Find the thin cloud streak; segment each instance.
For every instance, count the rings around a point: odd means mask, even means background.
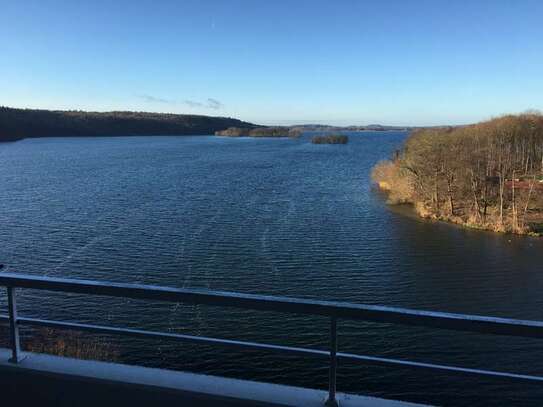
[[[224,106],[221,102],[216,99],[210,98],[208,98],[207,101],[207,107],[213,109],[217,110],[222,108]]]
[[[203,104],[199,102],[191,100],[185,100],[183,103],[188,106],[191,107],[195,108],[198,107],[203,107]]]
[[[175,100],[162,98],[147,94],[138,94],[137,97],[144,100],[146,103],[159,104],[167,104],[172,105],[181,104],[189,107],[190,108],[198,108],[218,110],[223,108],[224,104],[220,101],[216,99],[212,98],[207,98],[205,102],[199,102],[201,101],[187,99],[180,102]]]
[[[171,104],[175,104],[175,101],[167,99],[161,98],[146,94],[142,94],[137,96],[142,99],[146,102],[151,103]]]

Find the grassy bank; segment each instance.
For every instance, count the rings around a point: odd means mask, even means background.
[[[60,330],[48,328],[37,328],[26,331],[21,340],[23,350],[36,353],[42,353],[65,357],[80,359],[111,361],[116,362],[119,358],[119,349],[116,342],[112,342],[112,338],[108,338],[98,335],[91,335],[81,332],[69,330]],[[9,328],[0,326],[0,346],[7,348],[11,346],[9,339]]]

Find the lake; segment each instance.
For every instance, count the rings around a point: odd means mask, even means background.
[[[0,145],[0,262],[9,266],[9,271],[37,275],[211,289],[405,307],[429,310],[543,320],[543,239],[501,235],[416,219],[407,208],[386,206],[386,198],[370,184],[370,170],[378,160],[390,157],[407,136],[405,132],[351,132],[348,145],[312,145],[308,134],[298,139],[221,138],[210,136],[176,137],[67,138],[31,139]],[[20,314],[28,316],[327,349],[329,320],[272,313],[40,292],[27,290],[19,292]],[[339,350],[355,353],[530,374],[543,374],[542,341],[370,323],[339,321]],[[542,386],[456,374],[340,363],[337,390],[442,405],[541,405]],[[260,352],[247,352],[178,343],[112,338],[123,362],[304,386],[327,388],[327,362]],[[0,305],[5,309],[5,293],[1,294]]]

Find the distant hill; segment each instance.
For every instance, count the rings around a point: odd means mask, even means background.
[[[0,107],[0,141],[12,141],[25,138],[48,137],[119,136],[152,135],[198,135],[213,134],[218,131],[231,127],[246,128],[255,128],[254,124],[231,118],[196,115],[172,114],[120,111],[108,112],[58,111],[23,109]]]
[[[301,131],[391,131],[395,130],[399,131],[408,130],[413,130],[415,127],[399,126],[390,126],[377,124],[373,124],[360,126],[353,125],[349,126],[336,126],[317,124],[304,124],[300,125],[294,125],[289,128],[294,129]]]

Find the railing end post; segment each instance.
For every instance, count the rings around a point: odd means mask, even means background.
[[[7,288],[8,299],[9,317],[11,344],[12,352],[12,356],[9,360],[9,362],[16,364],[22,360],[19,333],[19,329],[17,313],[15,290],[15,287],[9,286]]]

